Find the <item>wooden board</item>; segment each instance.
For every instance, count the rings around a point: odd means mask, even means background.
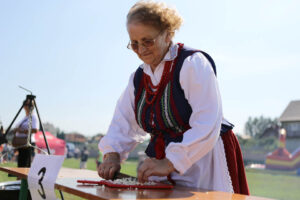
[[[115,183],[111,181],[105,180],[96,181],[86,180],[77,180],[78,183],[81,183],[87,185],[103,185],[114,188],[131,188],[136,189],[134,188],[143,189],[172,189],[174,186],[170,184],[166,184],[157,182],[153,182],[153,185],[141,184],[121,184]]]

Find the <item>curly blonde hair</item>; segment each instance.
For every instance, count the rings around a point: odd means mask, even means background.
[[[175,8],[168,7],[165,3],[161,2],[147,1],[139,1],[130,9],[127,15],[127,25],[130,23],[141,23],[146,25],[150,25],[159,30],[163,31],[167,30],[168,32],[173,33],[177,30],[179,30],[179,29],[182,24],[183,20],[181,16],[180,16]]]

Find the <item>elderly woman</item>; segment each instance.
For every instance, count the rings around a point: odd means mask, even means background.
[[[182,19],[175,10],[168,7],[163,3],[159,3],[148,1],[140,1],[131,8],[127,16],[127,28],[130,39],[128,46],[143,62],[131,76],[127,88],[118,101],[112,121],[108,131],[99,144],[99,148],[104,154],[103,162],[98,169],[99,176],[108,179],[112,179],[115,173],[120,170],[120,163],[126,159],[130,151],[150,133],[151,139],[146,151],[148,157],[138,169],[138,181],[143,182],[150,180],[162,180],[166,179],[178,185],[245,194],[249,194],[242,157],[238,142],[232,131],[233,126],[223,118],[221,99],[215,72],[215,66],[211,57],[204,52],[189,48],[182,44],[176,44],[172,42],[175,31],[179,29],[182,23]]]

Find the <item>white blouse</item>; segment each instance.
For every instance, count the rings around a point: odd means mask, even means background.
[[[20,128],[24,130],[28,130],[29,128],[29,116],[25,116],[20,122],[19,121],[15,127],[17,128]],[[31,116],[31,128],[34,129],[38,129],[38,122],[37,118],[33,113]],[[24,133],[15,133],[18,134],[28,136]]]
[[[173,172],[171,176],[175,180],[177,184],[192,187],[229,192],[233,192],[233,189],[227,166],[223,142],[220,136],[220,130],[223,117],[221,99],[219,90],[217,80],[210,63],[202,53],[195,53],[185,59],[180,73],[179,80],[185,96],[189,103],[192,109],[192,113],[189,122],[191,128],[184,133],[182,142],[178,143],[171,142],[166,149],[166,156],[172,163],[179,173]],[[124,161],[139,142],[143,142],[148,134],[136,123],[134,108],[134,94],[133,73],[130,77],[128,85],[118,101],[113,118],[107,133],[99,143],[99,149],[104,154],[111,152],[117,152],[121,155],[121,160]],[[175,59],[177,55],[178,45],[173,43],[164,58],[153,73],[149,65],[144,63],[141,67],[146,74],[150,76],[153,84],[157,85],[161,78],[165,61]],[[155,177],[150,178],[155,179]]]

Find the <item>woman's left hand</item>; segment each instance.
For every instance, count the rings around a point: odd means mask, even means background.
[[[139,168],[138,171],[138,181],[142,183],[148,181],[148,177],[151,176],[168,176],[171,172],[175,171],[175,169],[172,163],[166,158],[159,160],[155,158],[146,158]]]

